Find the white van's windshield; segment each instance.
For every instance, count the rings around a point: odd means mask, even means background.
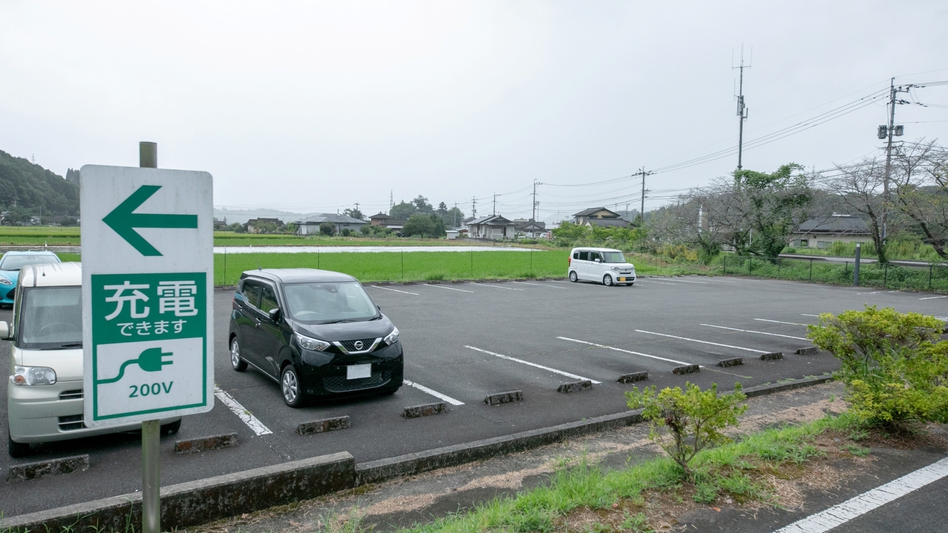
[[[606,251],[602,252],[603,262],[608,263],[627,263],[623,253],[618,251]]]
[[[378,317],[378,310],[369,296],[358,282],[315,282],[311,283],[297,283],[283,285],[287,303],[289,316],[299,321],[324,323],[367,320]]]
[[[82,347],[82,317],[81,288],[77,286],[25,287],[20,296],[17,332],[18,346],[27,349],[58,349]]]

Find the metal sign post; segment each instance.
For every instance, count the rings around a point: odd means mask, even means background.
[[[213,257],[212,178],[207,172],[157,170],[157,146],[153,143],[140,143],[141,168],[86,165],[81,168],[81,236],[83,252],[84,378],[84,421],[89,427],[142,422],[143,514],[142,530],[146,533],[160,532],[160,428],[161,420],[210,411],[213,406],[213,316],[212,301]]]

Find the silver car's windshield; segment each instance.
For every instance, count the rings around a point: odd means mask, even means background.
[[[602,252],[603,260],[606,263],[627,263],[623,253],[617,251],[615,252]]]
[[[52,263],[59,263],[57,256],[42,254],[36,255],[16,255],[8,256],[1,261],[0,262],[0,270],[9,270],[7,271],[19,270],[24,266],[33,264]]]
[[[290,284],[283,286],[287,302],[289,316],[297,320],[309,322],[334,322],[368,320],[378,316],[378,309],[359,282],[314,282]]]
[[[23,290],[19,307],[17,338],[19,347],[30,349],[50,349],[73,348],[81,346],[82,340],[82,317],[81,288],[77,286],[36,287]]]

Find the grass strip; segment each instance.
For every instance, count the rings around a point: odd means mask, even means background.
[[[671,459],[662,457],[621,470],[608,472],[584,462],[557,472],[547,485],[510,497],[497,498],[473,509],[401,531],[417,533],[568,531],[576,530],[570,519],[578,513],[597,515],[599,522],[579,530],[598,531],[652,531],[645,515],[645,499],[652,493],[661,493],[674,499],[690,498],[699,503],[710,504],[725,497],[738,502],[756,501],[779,506],[766,479],[784,466],[802,472],[799,466],[822,456],[822,452],[813,444],[816,437],[829,430],[850,432],[859,425],[852,417],[844,414],[801,425],[765,430],[746,437],[739,442],[702,452],[694,459],[695,470],[699,473],[696,485],[682,484],[682,471]],[[347,531],[362,531],[358,525],[350,522],[344,526]]]

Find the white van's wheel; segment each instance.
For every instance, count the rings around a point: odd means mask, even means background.
[[[606,286],[612,286],[613,284],[613,279],[610,274],[606,274],[603,279],[603,284]]]
[[[569,274],[569,280],[574,283],[578,281],[578,277],[575,271],[571,271]]]

